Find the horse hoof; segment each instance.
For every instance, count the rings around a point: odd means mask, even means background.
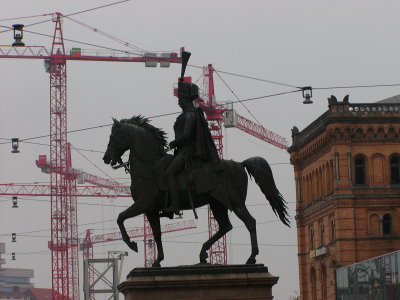
[[[204,264],[208,264],[207,260],[205,259],[201,259],[199,264],[203,265]]]
[[[254,258],[249,258],[246,263],[247,264],[255,264],[256,263],[256,259]]]
[[[207,252],[206,251],[202,251],[200,254],[199,259],[200,257],[200,263],[207,263],[207,258],[209,257]]]
[[[154,261],[152,265],[153,268],[159,267],[157,268],[161,267],[160,262],[156,261]]]
[[[130,242],[128,243],[127,243],[129,248],[135,252],[138,252],[138,247],[136,242]]]

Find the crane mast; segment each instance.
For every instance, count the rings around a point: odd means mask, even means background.
[[[52,300],[79,300],[78,250],[76,246],[78,240],[77,219],[77,198],[71,195],[76,188],[76,181],[69,178],[62,173],[68,174],[70,159],[67,154],[67,86],[66,88],[67,76],[64,41],[63,37],[61,13],[57,12],[53,17],[53,21],[55,25],[54,33],[48,71],[50,76],[50,162],[54,169],[50,171],[51,201],[51,239],[49,246],[51,253],[52,275]]]

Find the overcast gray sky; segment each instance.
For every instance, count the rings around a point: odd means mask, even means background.
[[[123,40],[147,50],[177,50],[182,46],[192,53],[191,65],[202,66],[212,63],[217,70],[235,73],[297,86],[326,87],[398,83],[400,43],[398,36],[400,3],[396,1],[235,1],[221,0],[185,1],[181,0],[147,1],[134,0],[121,4],[77,15],[73,18],[114,35]],[[73,130],[111,123],[111,116],[121,119],[135,115],[154,116],[180,110],[172,93],[172,87],[180,73],[180,65],[172,65],[169,69],[145,68],[142,64],[99,62],[68,62],[68,129]],[[49,134],[49,79],[41,60],[1,59],[0,64],[0,143],[12,137],[27,138]],[[35,287],[50,287],[50,253],[47,248],[50,232],[50,205],[46,197],[20,199],[18,209],[12,209],[10,198],[0,197],[0,241],[7,243],[7,253],[17,252],[17,261],[11,261],[10,255],[6,256],[8,267],[35,268]],[[333,94],[339,99],[350,93],[350,102],[373,102],[398,94],[398,87],[314,90],[313,105],[302,105],[302,94],[298,93],[246,102],[247,107],[265,127],[290,140],[290,130],[294,124],[301,130],[327,109],[326,98]],[[288,299],[298,287],[297,246],[295,220],[290,230],[278,221],[253,182],[249,189],[247,204],[257,221],[260,250],[258,261],[268,266],[271,273],[281,278],[274,291],[275,299]],[[263,156],[271,164],[278,187],[288,202],[291,216],[295,215],[295,196],[293,172],[286,152],[235,129],[224,130],[224,157],[240,161],[251,156]],[[48,146],[20,143],[20,154],[10,154],[11,144],[0,145],[0,183],[18,183],[49,182],[49,176],[41,173],[34,163],[39,154],[49,154]],[[16,23],[31,24],[49,17],[9,20],[4,19],[46,14],[58,11],[67,14],[99,6],[114,1],[17,1],[3,0],[1,4],[0,26],[9,26]],[[197,263],[201,243],[207,239],[207,210],[201,209],[198,229],[164,236],[165,259],[163,266]],[[128,199],[81,199],[78,214],[80,234],[90,227],[97,233],[117,231],[115,221],[118,213],[132,202]],[[240,99],[244,99],[293,90],[292,88],[219,73]],[[83,151],[84,157],[74,150],[72,154],[73,166],[105,178],[100,170],[126,184],[129,180],[122,170],[114,171],[102,163],[102,153]],[[235,227],[229,237],[229,263],[244,263],[250,253],[249,236],[236,217],[231,216]],[[117,49],[127,49],[120,45],[66,19],[63,25],[64,38]],[[74,147],[105,152],[110,127],[69,134],[68,138]],[[140,254],[128,253],[123,276],[132,268],[143,265],[143,243],[140,242]],[[51,47],[51,38],[25,32],[24,44]],[[215,78],[217,101],[235,100],[234,96],[220,79]],[[174,116],[152,119],[153,124],[167,131],[171,140]],[[96,257],[103,257],[108,250],[129,250],[123,243],[95,247]],[[47,22],[26,29],[52,36],[55,23]],[[0,33],[0,45],[10,45],[13,41],[11,32]],[[67,48],[97,49],[75,42],[65,42]],[[186,73],[196,79],[202,74],[198,68],[189,67]],[[239,103],[235,108],[245,117],[253,119]],[[128,225],[141,226],[142,217],[129,221]],[[10,232],[18,232],[17,243],[10,243]],[[48,144],[49,137],[33,141]],[[190,212],[185,212],[185,219],[194,218]]]

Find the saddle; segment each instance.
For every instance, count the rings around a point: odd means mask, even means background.
[[[217,172],[216,172],[212,163],[210,162],[198,164],[194,163],[193,168],[179,172],[177,176],[177,181],[179,190],[189,190],[195,194],[209,193],[229,209],[231,208],[225,187],[225,176],[223,168]],[[165,171],[174,158],[174,155],[167,155],[161,159],[155,167],[154,172],[157,184],[162,191],[168,191],[168,187],[165,175]]]

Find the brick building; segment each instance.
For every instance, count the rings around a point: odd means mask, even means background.
[[[298,236],[298,254],[301,300],[315,300],[336,299],[335,269],[400,249],[400,95],[371,104],[351,104],[346,96],[343,102],[338,102],[334,96],[329,99],[329,109],[301,132],[295,126],[292,131],[293,144],[288,150],[294,167],[296,186],[296,216]]]

